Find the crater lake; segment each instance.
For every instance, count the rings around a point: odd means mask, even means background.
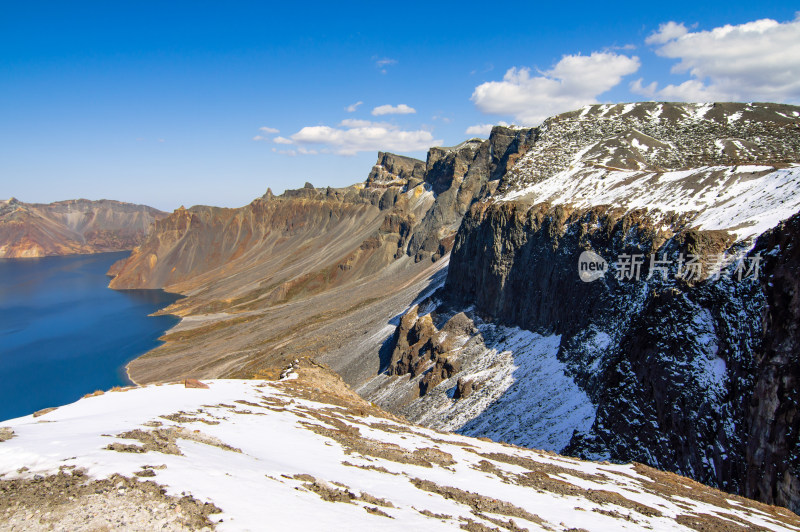
[[[29,414],[41,409],[70,403],[88,393],[131,384],[124,368],[128,362],[160,344],[158,338],[179,320],[173,316],[149,316],[182,297],[159,290],[110,290],[106,273],[113,263],[127,256],[129,252],[21,259],[0,259],[0,421]]]

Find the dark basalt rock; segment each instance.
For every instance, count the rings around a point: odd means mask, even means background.
[[[480,383],[476,383],[475,381],[467,379],[462,377],[458,378],[456,388],[452,397],[456,400],[469,397],[474,392],[481,388]]]
[[[757,249],[765,254],[761,285],[767,301],[763,318],[763,343],[756,355],[754,376],[755,382],[747,411],[749,422],[747,437],[745,495],[765,502],[786,506],[800,514],[800,414],[798,407],[800,394],[800,215],[796,215],[759,239]]]
[[[399,181],[405,183],[412,179],[420,182],[424,178],[425,168],[425,163],[419,160],[386,152],[379,152],[377,163],[372,169],[366,181],[369,186],[374,186],[382,183]]]
[[[476,312],[497,322],[562,337],[559,357],[598,408],[595,422],[589,433],[576,433],[564,453],[586,458],[636,461],[680,473],[719,488],[800,511],[799,467],[800,423],[797,407],[800,371],[798,281],[800,261],[796,239],[800,236],[800,214],[760,238],[748,257],[766,256],[759,279],[730,277],[708,278],[688,282],[657,276],[647,281],[649,265],[645,264],[639,281],[617,280],[612,273],[593,283],[582,283],[577,274],[577,257],[586,248],[610,259],[624,253],[660,254],[675,258],[679,253],[711,254],[729,248],[732,238],[726,232],[686,230],[656,246],[660,234],[638,213],[619,214],[599,209],[570,212],[564,208],[503,203],[473,205],[456,237],[446,284],[436,295],[445,300],[440,309],[474,307]],[[608,341],[605,346],[593,341],[602,333]],[[454,397],[462,397],[467,384],[461,383]]]
[[[495,127],[488,140],[473,139],[452,148],[430,148],[425,171],[425,181],[436,197],[435,203],[422,220],[409,241],[408,256],[414,256],[416,261],[429,257],[436,261],[452,246],[448,240],[456,231],[463,217],[473,203],[490,195],[498,186],[498,180],[532,145],[535,134],[535,129],[516,129]]]
[[[413,378],[418,375],[424,375],[419,384],[418,395],[423,396],[431,389],[460,371],[461,364],[457,356],[452,355],[454,337],[460,334],[472,334],[476,332],[472,323],[463,313],[458,313],[446,321],[442,320],[437,316],[429,314],[419,316],[416,307],[403,316],[390,345],[393,350],[389,364],[385,372],[389,375],[409,375]],[[438,328],[435,321],[443,321]]]

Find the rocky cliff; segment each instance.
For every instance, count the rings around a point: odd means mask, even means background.
[[[454,240],[445,286],[401,318],[387,347],[386,372],[360,387],[360,393],[386,407],[428,425],[596,459],[635,460],[680,473],[731,492],[747,494],[800,511],[797,475],[798,426],[794,395],[797,376],[796,309],[794,285],[797,212],[800,207],[800,111],[796,107],[766,104],[644,104],[593,106],[550,119],[531,133],[531,146],[500,179],[497,193],[471,205]],[[601,271],[585,283],[579,269],[583,251]]]
[[[764,274],[761,280],[761,289],[765,300],[761,322],[763,341],[755,353],[753,391],[745,405],[747,409],[746,462],[744,493],[751,497],[789,507],[798,513],[798,494],[800,490],[800,418],[797,407],[800,390],[800,333],[800,307],[798,300],[798,280],[800,276],[800,259],[798,243],[800,238],[800,216],[795,216],[760,238],[756,249],[764,254]]]
[[[119,251],[131,249],[141,243],[153,222],[164,217],[166,213],[150,207],[108,200],[93,201],[85,200],[71,200],[45,204],[26,204],[13,198],[0,203],[0,258],[34,257]]]

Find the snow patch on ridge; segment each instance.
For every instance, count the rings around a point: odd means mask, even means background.
[[[595,169],[579,164],[580,153],[571,167],[543,181],[503,195],[497,201],[520,200],[572,205],[581,208],[609,205],[618,206],[629,210],[644,208],[655,214],[679,213],[687,215],[690,225],[706,230],[727,230],[735,234],[739,240],[745,240],[761,234],[800,210],[800,167],[795,166],[783,169],[758,165],[701,167],[687,170],[663,172]]]

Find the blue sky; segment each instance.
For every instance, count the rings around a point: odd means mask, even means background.
[[[3,2],[0,20],[0,194],[33,203],[78,197],[120,199],[171,210],[182,204],[244,205],[271,187],[276,193],[309,181],[318,186],[343,186],[364,180],[380,148],[423,158],[428,145],[453,145],[473,136],[485,136],[486,125],[504,122],[531,126],[549,115],[589,103],[647,100],[769,100],[800,104],[800,21],[791,2],[732,3],[728,2],[602,3],[397,3],[385,8],[379,3],[314,3],[270,5],[262,2],[193,2]]]

